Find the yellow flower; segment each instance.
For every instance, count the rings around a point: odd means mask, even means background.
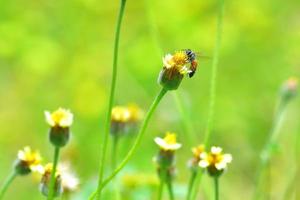
[[[156,137],[154,140],[157,145],[163,150],[166,151],[174,151],[180,148],[181,148],[182,145],[179,143],[177,143],[176,139],[176,135],[175,133],[167,132],[165,137],[164,138]]]
[[[200,154],[200,160],[199,165],[202,169],[203,168],[211,167],[219,171],[226,169],[228,162],[229,164],[232,160],[232,158],[231,154],[223,154],[222,152],[222,148],[213,146],[212,148],[211,146],[211,151],[208,153],[204,152]]]
[[[69,110],[62,108],[60,108],[52,113],[48,112],[50,111],[45,111],[46,122],[52,127],[59,127],[66,128],[71,126],[73,122],[73,115]]]
[[[32,151],[30,147],[29,146],[25,146],[23,150],[19,150],[18,153],[18,160],[20,161],[16,166],[17,168],[21,168],[25,169],[26,168],[31,170],[29,171],[38,171],[42,168],[41,163],[40,165],[42,159],[41,156],[38,151]]]
[[[128,122],[128,121],[130,118],[130,112],[127,107],[121,106],[116,106],[114,107],[113,107],[111,116],[111,120],[114,122]]]
[[[199,158],[200,160],[200,156],[204,151],[205,153],[205,147],[202,143],[201,145],[196,146],[198,147],[194,147],[192,148],[192,152],[195,158]]]
[[[135,104],[129,104],[127,107],[128,110],[130,115],[129,120],[129,121],[134,123],[140,121],[142,119],[143,115],[143,111]]]

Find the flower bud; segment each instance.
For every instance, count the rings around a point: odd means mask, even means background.
[[[184,76],[177,71],[173,69],[163,68],[160,73],[158,79],[158,83],[163,87],[168,90],[176,90],[179,86]]]
[[[298,80],[299,79],[291,77],[293,78],[289,78],[283,85],[281,91],[281,93],[283,100],[288,101],[295,97],[297,95],[298,81]]]
[[[70,137],[70,132],[69,127],[64,128],[62,127],[51,127],[49,131],[49,139],[52,144],[57,147],[61,147],[65,146],[68,142]]]

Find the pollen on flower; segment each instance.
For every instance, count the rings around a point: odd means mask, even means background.
[[[176,139],[176,135],[175,133],[167,132],[165,137],[163,138],[156,137],[154,140],[157,145],[163,150],[168,151],[173,151],[178,149],[181,148],[182,145],[179,143],[177,143]]]
[[[182,66],[188,63],[188,58],[185,51],[180,51],[176,52],[173,56],[173,60],[176,65],[178,65]]]
[[[52,113],[48,112],[50,111],[45,111],[45,115],[47,123],[52,127],[61,127],[66,128],[64,127],[69,127],[72,125],[73,121],[73,115],[69,110],[62,108],[60,108]]]

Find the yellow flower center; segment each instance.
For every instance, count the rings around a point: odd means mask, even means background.
[[[221,162],[223,159],[223,155],[221,154],[216,154],[210,153],[208,157],[208,163],[209,161],[210,165],[214,165]]]
[[[168,144],[176,144],[176,135],[173,133],[171,133],[167,132],[165,137],[164,138],[165,142]]]
[[[180,51],[176,52],[173,56],[173,60],[176,65],[181,66],[185,65],[187,62],[188,58],[185,52],[183,51]]]
[[[52,113],[51,116],[52,120],[56,123],[54,124],[59,124],[62,120],[68,117],[68,113],[64,110],[62,109],[58,109],[58,110]]]

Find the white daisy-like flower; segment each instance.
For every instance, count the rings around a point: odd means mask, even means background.
[[[50,111],[45,111],[45,115],[46,121],[51,127],[56,127],[56,126],[64,128],[70,127],[72,125],[73,121],[73,115],[69,110],[62,108],[60,108],[52,113],[48,112]]]
[[[200,158],[199,165],[201,168],[213,167],[220,171],[226,169],[227,165],[228,164],[232,161],[232,157],[231,154],[222,154],[222,148],[213,146],[212,148],[211,146],[211,151],[208,153],[204,152],[200,154]]]
[[[162,150],[167,151],[174,151],[180,148],[181,148],[182,144],[178,143],[177,144],[176,138],[176,134],[168,132],[167,132],[165,137],[164,138],[156,137],[154,140],[155,142]]]

